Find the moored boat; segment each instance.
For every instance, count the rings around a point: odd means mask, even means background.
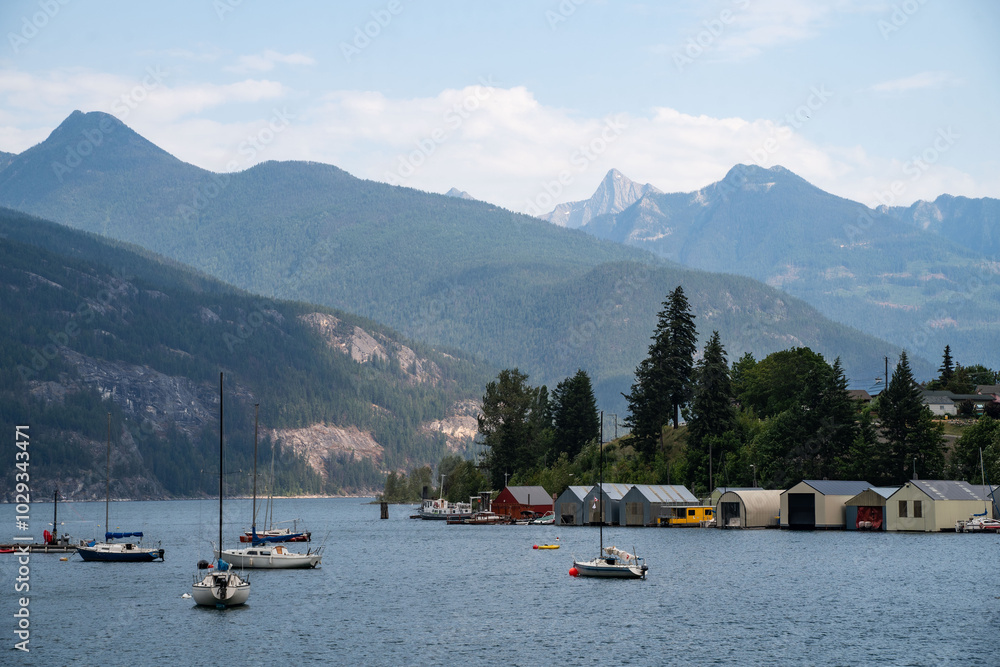
[[[151,562],[157,560],[164,561],[164,549],[159,547],[153,548],[144,547],[140,544],[129,542],[115,542],[111,540],[137,537],[141,541],[144,532],[115,532],[107,530],[109,523],[110,487],[111,418],[111,413],[108,413],[106,492],[106,515],[105,526],[106,530],[103,543],[98,543],[96,539],[80,545],[75,549],[84,561],[97,562]]]

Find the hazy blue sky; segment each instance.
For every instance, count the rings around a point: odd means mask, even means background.
[[[543,2],[262,2],[251,0],[187,0],[157,3],[68,0],[7,0],[0,8],[0,150],[19,152],[42,140],[74,109],[109,112],[182,160],[213,170],[243,169],[265,159],[331,162],[357,176],[442,192],[453,186],[510,209],[525,210],[588,197],[610,167],[667,191],[692,191],[719,179],[736,163],[782,164],[826,190],[873,205],[894,187],[896,204],[947,193],[1000,197],[1000,137],[995,122],[1000,100],[1000,3],[988,1],[899,0],[883,3],[860,1],[725,0],[720,2],[623,3],[570,0]]]

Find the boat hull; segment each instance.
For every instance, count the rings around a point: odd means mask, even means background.
[[[84,561],[93,562],[152,562],[159,559],[162,563],[164,553],[162,549],[151,549],[137,548],[133,545],[115,544],[108,545],[82,546],[75,548]],[[132,549],[107,547],[125,547],[131,545]]]
[[[237,606],[245,604],[249,598],[250,584],[242,580],[234,573],[217,573],[206,575],[204,579],[192,585],[192,597],[197,605],[221,608]]]
[[[321,555],[316,553],[310,554],[282,553],[278,555],[267,549],[242,549],[240,550],[224,550],[221,554],[221,559],[234,567],[246,569],[307,569],[314,568],[321,564]]]
[[[574,561],[573,566],[578,570],[578,576],[604,578],[645,579],[645,571],[640,565],[629,565],[620,563],[610,564],[606,563],[602,558],[595,561],[586,561],[582,562]]]

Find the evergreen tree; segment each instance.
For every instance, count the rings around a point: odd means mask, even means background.
[[[487,449],[482,465],[488,470],[489,479],[493,488],[503,488],[505,481],[505,473],[512,475],[521,470],[526,470],[535,464],[535,450],[537,442],[539,420],[532,421],[534,412],[539,410],[538,390],[527,384],[528,376],[515,368],[501,371],[496,380],[488,383],[481,407],[481,414],[477,419],[479,432]]]
[[[724,348],[721,343],[718,331],[714,331],[705,349],[703,357],[698,363],[694,373],[695,383],[688,424],[687,470],[689,480],[704,481],[710,491],[714,483],[710,474],[712,467],[711,461],[717,459],[725,453],[714,448],[714,444],[722,442],[721,435],[734,428],[736,421],[736,411],[733,405],[733,398],[728,365]]]
[[[670,422],[677,428],[679,410],[690,400],[692,389],[693,359],[697,340],[693,314],[682,287],[678,286],[667,298],[660,313],[647,358],[642,361],[636,371],[636,380],[626,398],[629,405],[629,414],[625,422],[632,430],[640,450],[651,459],[654,453],[664,425]]]
[[[914,460],[918,476],[932,479],[941,477],[944,466],[944,449],[940,427],[933,423],[932,414],[922,400],[921,393],[914,381],[905,351],[903,351],[887,388],[879,397],[878,407],[881,433],[888,451],[886,475],[891,483],[902,483],[912,477]]]
[[[553,444],[554,460],[563,452],[571,459],[575,458],[586,443],[596,438],[599,430],[599,415],[590,379],[587,373],[580,368],[575,375],[560,382],[553,393],[553,413],[554,429]]]
[[[954,374],[954,368],[950,350],[950,345],[946,345],[944,349],[942,366],[939,369],[939,383],[941,387],[946,388],[950,383]]]

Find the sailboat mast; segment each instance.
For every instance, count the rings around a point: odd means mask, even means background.
[[[257,462],[258,440],[258,425],[259,403],[255,405],[255,425],[253,475],[253,491],[252,514],[252,532],[255,536],[256,501],[257,489]]]
[[[219,482],[219,549],[220,559],[223,547],[222,539],[223,535],[223,469],[224,459],[223,438],[224,422],[223,418],[224,414],[223,409],[223,372],[220,371],[220,462],[219,467],[220,469]]]
[[[599,518],[599,532],[600,548],[599,555],[603,554],[603,524],[604,520],[603,511],[603,424],[603,411],[601,411],[600,418],[599,456]]]
[[[54,507],[53,530],[53,540],[55,540],[58,533],[57,513],[58,493],[58,488],[56,488],[54,492]]]
[[[108,434],[106,472],[106,514],[105,527],[106,531],[105,542],[108,538],[106,534],[110,532],[109,527],[109,512],[110,490],[110,460],[111,438],[111,413],[108,411],[107,416]]]

